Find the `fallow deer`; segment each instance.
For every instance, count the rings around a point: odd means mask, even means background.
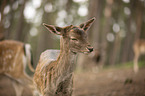
[[[31,57],[31,53],[30,50],[31,46],[28,44],[24,44],[24,43],[12,40],[5,40],[0,42],[0,73],[1,75],[5,75],[9,77],[13,81],[12,83],[16,93],[16,96],[21,96],[22,94],[23,89],[25,85],[30,84],[32,84],[33,83],[32,78],[30,78],[25,71],[26,65],[28,64],[29,69],[34,72],[34,70],[31,64],[32,64],[31,59],[32,61]]]
[[[136,40],[133,46],[134,56],[134,72],[137,73],[139,68],[138,67],[138,60],[140,55],[145,54],[145,40],[143,39],[138,39],[140,40]]]
[[[91,47],[88,41],[87,31],[95,19],[94,17],[86,22],[81,24],[78,26],[74,26],[72,25],[64,27],[59,27],[51,25],[44,24],[44,25],[50,32],[55,34],[57,35],[61,35],[60,42],[60,53],[57,59],[58,60],[50,60],[48,54],[47,56],[47,51],[46,51],[41,54],[39,62],[36,68],[36,70],[34,76],[34,83],[39,92],[44,96],[70,96],[72,95],[73,77],[73,72],[75,64],[75,58],[77,53],[89,53],[93,51],[93,47]]]

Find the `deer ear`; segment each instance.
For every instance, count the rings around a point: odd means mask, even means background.
[[[63,28],[57,26],[49,25],[48,25],[44,23],[42,24],[52,33],[56,34],[57,35],[61,35],[62,30]]]
[[[81,28],[85,31],[87,31],[90,27],[93,22],[94,22],[95,18],[94,16],[92,19],[88,20],[88,21],[81,24],[78,26]]]

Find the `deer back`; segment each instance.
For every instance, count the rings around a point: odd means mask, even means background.
[[[31,58],[28,59],[26,55],[29,53],[30,55],[30,53],[27,49],[27,47],[25,47],[25,44],[21,42],[10,40],[7,40],[0,42],[0,74],[6,74],[12,76],[10,77],[15,77],[17,78],[21,76],[21,73],[22,75],[24,71],[27,64],[31,62],[31,60],[30,62]]]

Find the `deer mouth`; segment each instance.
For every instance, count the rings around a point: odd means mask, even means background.
[[[82,52],[85,54],[87,54],[93,52],[93,47],[87,47],[85,51]]]
[[[93,47],[88,47],[82,50],[76,50],[74,49],[70,51],[75,54],[79,53],[88,54],[92,52],[93,52]]]
[[[87,50],[86,51],[82,51],[81,53],[88,54],[92,52],[93,51]]]
[[[70,51],[75,54],[79,53],[88,54],[92,52],[89,51]]]

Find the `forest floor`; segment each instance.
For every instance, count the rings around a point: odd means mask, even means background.
[[[140,68],[139,72],[136,75],[133,71],[132,68],[116,68],[112,67],[110,68],[106,68],[97,73],[91,72],[85,71],[87,72],[80,72],[76,71],[74,77],[74,89],[73,96],[145,96],[145,67]],[[3,77],[3,79],[1,75],[0,80],[0,96],[15,96],[14,88],[12,87],[11,80],[6,77]],[[23,92],[23,96],[32,96],[32,94],[29,88],[25,88]]]
[[[136,75],[133,71],[132,68],[110,68],[104,69],[98,73],[87,72],[79,73],[75,74],[74,81],[74,95],[72,96],[145,96],[145,67],[142,68],[141,67],[139,71]]]

